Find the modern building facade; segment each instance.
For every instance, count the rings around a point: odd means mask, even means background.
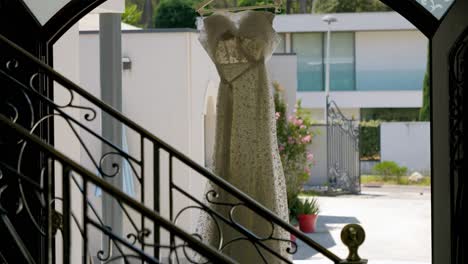
[[[328,26],[322,19],[323,15],[283,15],[277,16],[274,22],[274,27],[281,37],[276,53],[296,54],[297,60],[297,87],[293,88],[297,91],[297,98],[302,100],[303,106],[311,109],[314,116],[317,120],[323,120],[323,111],[325,104],[326,39],[328,28],[331,32],[330,51],[330,97],[352,117],[359,119],[359,108],[419,108],[422,104],[422,84],[426,68],[428,43],[427,38],[402,16],[394,12],[385,12],[381,13],[366,13],[334,14],[338,21]]]

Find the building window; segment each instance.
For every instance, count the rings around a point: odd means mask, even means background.
[[[322,91],[324,88],[324,63],[323,58],[324,50],[323,45],[324,41],[322,33],[292,33],[292,50],[297,56],[297,67],[298,91]]]
[[[283,33],[279,33],[278,36],[279,38],[276,49],[275,49],[274,53],[284,53],[286,52],[285,45],[285,34]]]
[[[330,51],[330,91],[344,91],[355,90],[355,63],[354,32],[331,32]],[[324,45],[326,48],[326,38],[324,38]]]

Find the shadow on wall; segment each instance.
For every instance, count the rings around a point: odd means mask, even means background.
[[[316,232],[314,233],[307,234],[310,238],[317,242],[324,247],[328,249],[334,246],[338,243],[341,243],[341,241],[335,241],[329,231],[333,231],[337,229],[341,229],[344,225],[349,224],[359,224],[360,222],[356,217],[334,216],[323,215],[319,215],[316,226]],[[312,249],[299,240],[297,240],[298,246],[298,252],[294,255],[294,259],[297,260],[309,259],[314,256],[320,254],[316,250]],[[337,225],[335,226],[327,226],[329,225]]]

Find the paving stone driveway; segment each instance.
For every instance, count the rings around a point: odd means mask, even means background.
[[[333,197],[318,197],[321,208],[321,212],[317,224],[317,232],[309,236],[342,258],[347,257],[347,250],[341,241],[340,234],[342,227],[349,223],[360,223],[366,231],[366,240],[360,250],[360,256],[368,259],[370,264],[431,264],[431,218],[430,187],[394,186],[384,186],[379,188],[362,188],[362,195],[352,195]],[[299,248],[294,258],[296,264],[315,263],[332,263],[322,258],[324,257],[299,242]]]

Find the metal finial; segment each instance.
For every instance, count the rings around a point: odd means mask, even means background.
[[[367,259],[361,259],[358,253],[358,249],[360,245],[364,242],[365,238],[365,231],[360,225],[356,224],[347,224],[343,229],[341,233],[341,239],[346,246],[347,246],[349,250],[349,254],[343,264],[367,264]]]

